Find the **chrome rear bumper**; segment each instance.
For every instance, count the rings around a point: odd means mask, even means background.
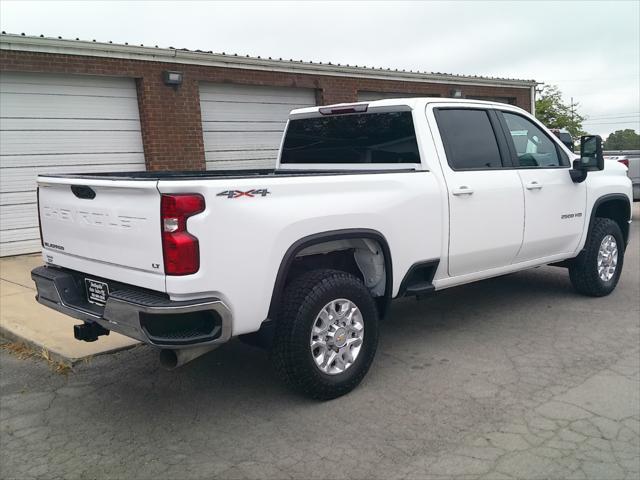
[[[104,280],[109,286],[110,293],[104,306],[88,303],[84,289],[84,274],[55,267],[40,266],[31,271],[31,275],[37,287],[36,301],[46,306],[89,324],[96,323],[104,328],[161,348],[178,348],[219,344],[228,341],[231,336],[232,326],[232,318],[230,310],[219,298],[206,298],[193,301],[171,301],[166,295],[125,285],[115,282]]]

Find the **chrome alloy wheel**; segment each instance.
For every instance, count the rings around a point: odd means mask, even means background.
[[[344,372],[355,362],[362,348],[364,336],[364,323],[362,315],[358,307],[349,300],[341,298],[331,301],[325,305],[317,316],[312,328],[310,343],[311,353],[317,367],[325,374],[336,375]]]
[[[598,252],[597,263],[598,274],[601,280],[606,282],[611,280],[616,271],[618,260],[618,250],[615,238],[611,235],[606,235],[602,241]]]

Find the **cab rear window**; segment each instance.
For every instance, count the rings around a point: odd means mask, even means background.
[[[339,115],[291,120],[287,130],[281,156],[281,164],[355,164],[420,163],[420,159],[411,112],[386,112],[361,114]]]

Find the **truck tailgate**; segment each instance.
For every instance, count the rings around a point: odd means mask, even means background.
[[[160,197],[155,180],[137,181],[102,179],[51,177],[40,177],[38,183],[39,212],[44,254],[51,252],[54,264],[87,272],[96,269],[96,263],[109,267],[99,273],[118,271],[119,279],[126,278],[119,273],[126,270],[138,272],[132,277],[141,278],[140,274],[147,272],[156,279],[150,283],[157,286],[164,283],[164,270],[160,226]],[[78,268],[87,265],[86,269]]]

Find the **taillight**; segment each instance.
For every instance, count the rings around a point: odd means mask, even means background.
[[[203,196],[196,194],[180,194],[178,195],[161,195],[161,202],[162,239],[165,275],[187,275],[195,273],[199,270],[199,240],[187,231],[187,221],[189,217],[204,211],[205,203]]]
[[[629,168],[629,160],[625,158],[623,159],[619,159],[618,162],[624,165],[628,168]]]

